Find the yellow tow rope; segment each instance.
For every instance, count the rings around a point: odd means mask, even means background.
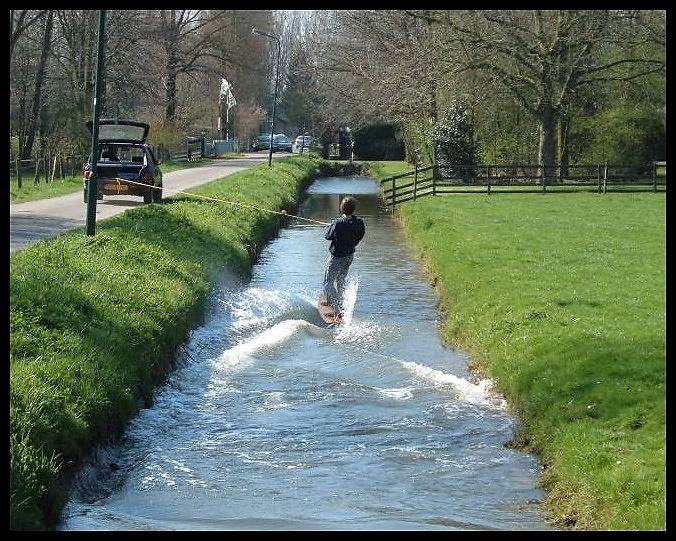
[[[311,219],[300,216],[290,214],[283,210],[282,211],[278,211],[267,209],[253,205],[244,203],[225,200],[182,191],[164,187],[159,187],[126,179],[119,178],[115,178],[119,185],[120,181],[154,189],[160,189],[208,200],[234,205],[251,208],[262,211],[296,219],[323,225],[330,225],[329,223]]]

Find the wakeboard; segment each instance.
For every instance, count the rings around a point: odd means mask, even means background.
[[[343,320],[340,316],[336,316],[335,310],[328,302],[326,297],[323,292],[319,297],[318,304],[318,310],[321,317],[323,321],[329,324],[341,324]]]

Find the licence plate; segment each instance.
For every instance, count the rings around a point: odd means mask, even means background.
[[[105,184],[105,186],[104,186],[106,190],[112,190],[127,191],[128,189],[128,185],[120,183],[119,185],[117,184]]]

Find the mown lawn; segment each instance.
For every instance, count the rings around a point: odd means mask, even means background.
[[[139,207],[97,224],[96,237],[86,237],[81,229],[10,254],[10,527],[14,529],[43,529],[55,526],[69,489],[69,477],[77,463],[97,444],[116,437],[141,403],[149,401],[157,384],[171,367],[174,353],[199,318],[202,303],[216,274],[224,267],[247,274],[259,250],[280,226],[279,216],[259,210],[182,197]],[[257,166],[192,190],[197,193],[274,210],[294,208],[300,192],[322,167],[321,159],[295,157]]]
[[[620,529],[661,530],[666,528],[665,487],[665,379],[666,271],[665,194],[573,194],[462,194],[422,198],[397,207],[408,237],[428,266],[439,292],[445,317],[443,338],[468,350],[475,368],[491,376],[523,423],[523,430],[511,444],[539,453],[545,468],[542,481],[548,492],[547,505],[552,520],[560,526],[587,529]]]

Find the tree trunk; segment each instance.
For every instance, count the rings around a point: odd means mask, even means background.
[[[436,86],[433,80],[429,87],[429,91],[430,123],[430,130],[436,126],[438,118],[438,108]],[[436,158],[437,152],[436,145],[433,141],[428,147],[428,157],[431,164],[436,164]]]
[[[538,119],[540,124],[539,129],[539,163],[545,183],[553,183],[556,179],[557,138],[556,133],[557,121],[554,109],[551,104],[544,104],[542,108]]]
[[[558,157],[561,169],[561,181],[569,176],[569,142],[568,135],[570,128],[571,120],[570,116],[562,116],[559,120],[559,125],[558,142],[559,152]]]
[[[38,120],[41,116],[42,100],[42,92],[43,82],[47,59],[50,48],[54,11],[49,9],[46,20],[42,50],[37,72],[34,95],[31,112],[26,130],[26,137],[22,151],[22,159],[29,159],[32,152]]]
[[[99,100],[99,105],[101,114],[107,116],[108,112],[106,106],[107,98],[106,69],[102,69],[100,74],[99,87],[100,91]],[[104,31],[103,40],[103,45],[104,57],[106,52],[108,49],[108,42],[107,37]]]
[[[166,79],[165,86],[165,120],[172,124],[176,115],[176,84],[179,61],[177,51],[179,36],[179,30],[176,25],[176,10],[169,10],[168,19],[165,18],[167,12],[162,12],[164,39],[164,47],[167,55],[166,59],[165,72]]]
[[[166,73],[167,79],[165,90],[165,119],[170,123],[174,121],[176,113],[176,80],[177,76],[175,63],[170,60],[168,64]]]

